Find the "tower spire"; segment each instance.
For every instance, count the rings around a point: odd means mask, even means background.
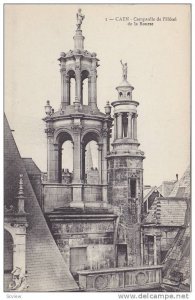
[[[76,25],[77,27],[75,36],[73,37],[74,39],[74,49],[77,50],[83,50],[84,48],[84,36],[82,34],[81,26],[83,21],[85,17],[85,15],[83,15],[80,8],[79,8],[77,13],[76,15],[77,19],[77,23]]]

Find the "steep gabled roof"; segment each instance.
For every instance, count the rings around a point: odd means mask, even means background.
[[[187,203],[187,208],[185,218],[185,226],[179,230],[175,238],[172,246],[169,250],[167,254],[163,263],[164,265],[163,272],[164,276],[163,283],[170,285],[176,285],[180,286],[181,285],[189,287],[191,282],[190,277],[190,267],[191,263],[190,256],[190,250],[191,246],[190,239],[191,232],[190,227],[190,214],[191,216],[190,207],[190,201],[188,198]]]
[[[22,158],[24,163],[25,167],[26,170],[29,175],[41,174],[41,171],[32,159],[33,158]]]
[[[28,291],[57,291],[78,290],[78,287],[73,278],[67,266],[64,261],[60,252],[51,234],[30,183],[23,161],[21,158],[8,123],[5,116],[4,127],[4,175],[5,173],[4,201],[7,206],[15,203],[18,187],[19,174],[23,174],[25,197],[26,195],[25,204],[25,211],[30,214],[27,216],[28,226],[27,230],[26,253],[27,278],[29,286]]]
[[[191,181],[190,174],[190,166],[188,166],[188,167],[180,180],[177,182],[176,183],[172,191],[169,196],[170,197],[181,197],[190,198],[190,185]]]
[[[185,222],[185,214],[187,206],[186,201],[185,199],[181,198],[156,198],[150,210],[143,223],[146,224],[157,224],[161,226],[183,226]]]
[[[158,190],[157,186],[153,186],[148,189],[144,189],[143,194],[144,198],[143,201],[145,202],[146,201],[149,196],[150,198],[150,196],[153,192],[157,192],[157,190],[160,194],[159,188]]]

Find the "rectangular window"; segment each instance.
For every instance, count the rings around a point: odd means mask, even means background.
[[[117,247],[117,267],[123,267],[127,266],[127,245],[125,244],[118,244]]]
[[[75,275],[77,271],[86,269],[87,265],[87,247],[77,247],[73,248],[70,248],[70,271],[71,271],[73,275]]]
[[[130,197],[132,198],[136,198],[136,179],[132,178],[130,180]]]

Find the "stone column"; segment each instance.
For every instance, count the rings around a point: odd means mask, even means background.
[[[92,108],[96,108],[97,106],[97,77],[96,70],[92,70],[91,73],[91,86],[90,90],[91,94],[90,104]]]
[[[58,162],[57,163],[56,160],[56,156],[54,142],[54,129],[49,127],[44,131],[47,133],[47,181],[50,182],[58,182],[58,167],[57,169]],[[58,161],[58,156],[57,157],[57,161]]]
[[[134,120],[133,123],[133,137],[136,141],[137,139],[137,116],[139,115],[135,114],[133,120]]]
[[[78,125],[74,125],[72,129],[73,129],[74,142],[73,151],[74,155],[73,156],[73,182],[76,183],[80,183],[81,181],[81,139],[80,134],[81,130],[81,126]]]
[[[88,79],[88,105],[91,105],[91,76],[89,76]]]
[[[21,268],[23,273],[25,274],[26,268],[26,228],[25,224],[14,224],[14,228],[16,232],[14,236],[13,255],[13,269],[17,268],[15,267],[19,267]]]
[[[102,144],[98,144],[98,163],[99,177],[99,182],[101,185],[102,181]]]
[[[114,117],[114,140],[117,139],[117,114],[115,114]]]
[[[157,265],[157,248],[156,239],[156,235],[154,235],[154,265]]]
[[[118,125],[117,123],[118,127],[117,125],[118,129],[118,138],[121,139],[122,137],[122,113],[118,113],[118,123],[117,121]]]
[[[141,236],[141,265],[143,265],[144,253],[143,240],[143,230],[141,227],[141,234],[140,232]]]
[[[130,138],[131,140],[132,136],[132,113],[128,113],[128,138]]]
[[[107,206],[107,133],[108,135],[107,129],[104,129],[102,134],[103,136],[102,154],[102,183],[104,186],[103,185],[102,195],[103,201]]]
[[[58,184],[60,179],[59,177],[59,173],[62,172],[60,164],[60,160],[59,155],[60,155],[59,146],[58,144],[54,144],[54,157],[55,165],[54,170],[55,182],[58,182]]]
[[[75,75],[75,102],[81,103],[81,80],[80,67],[78,66],[76,66]]]
[[[62,181],[62,154],[63,148],[61,147],[57,147],[58,149],[58,182],[61,183]]]
[[[75,207],[82,207],[84,206],[83,201],[83,196],[82,189],[83,185],[81,179],[81,172],[82,174],[81,165],[81,159],[82,155],[81,146],[81,134],[82,126],[80,125],[75,125],[72,127],[73,133],[74,144],[73,151],[73,179],[72,183],[73,189],[73,200],[70,204],[70,206]]]
[[[63,72],[62,75],[61,91],[62,105],[62,109],[66,107],[68,105],[70,105],[70,77]]]

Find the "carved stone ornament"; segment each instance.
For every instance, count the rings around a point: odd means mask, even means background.
[[[72,125],[71,128],[72,129],[74,134],[78,134],[82,132],[83,128],[83,126],[81,125]]]
[[[107,137],[108,136],[109,130],[107,128],[103,128],[101,131],[101,134],[103,137]]]
[[[53,128],[47,128],[46,127],[45,132],[47,135],[48,136],[53,136],[55,129]]]
[[[95,279],[95,285],[96,289],[101,290],[107,287],[108,283],[108,279],[107,275],[98,275]]]
[[[11,272],[12,276],[12,281],[9,285],[10,292],[11,291],[23,291],[28,290],[26,289],[30,286],[27,283],[26,277],[23,273],[20,267],[15,267],[15,269]]]
[[[138,274],[137,272],[136,279],[136,283],[139,285],[143,285],[147,283],[148,282],[148,278],[147,274],[143,272],[139,272]]]

